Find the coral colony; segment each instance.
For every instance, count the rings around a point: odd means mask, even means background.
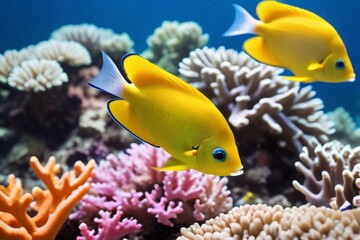
[[[112,121],[106,111],[105,103],[111,97],[87,86],[87,82],[98,74],[101,63],[100,50],[104,50],[117,63],[125,53],[134,51],[134,44],[129,35],[87,24],[64,26],[52,33],[50,39],[18,50],[6,50],[0,57],[0,163],[0,239],[68,239],[89,240],[140,239],[208,239],[245,238],[283,239],[304,238],[314,239],[327,238],[355,239],[360,235],[359,207],[360,203],[360,142],[354,122],[343,108],[327,114],[322,111],[324,103],[309,86],[302,87],[297,83],[281,79],[282,70],[256,62],[244,53],[223,47],[213,48],[206,46],[209,38],[195,22],[165,22],[147,39],[148,49],[142,53],[144,57],[192,84],[213,101],[224,115],[233,129],[244,166],[245,174],[235,177],[219,177],[190,170],[177,172],[162,172],[151,169],[165,163],[169,155],[163,150],[140,142]],[[45,163],[40,163],[42,159],[50,159]],[[42,181],[37,181],[35,175]]]

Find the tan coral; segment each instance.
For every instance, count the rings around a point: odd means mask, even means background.
[[[185,57],[187,57],[191,50],[204,46],[208,41],[208,34],[203,34],[200,26],[194,22],[186,22],[180,23],[176,21],[164,21],[161,26],[157,28],[151,36],[147,40],[147,42],[149,49],[142,54],[144,57],[170,72],[177,73],[178,63]]]
[[[337,209],[350,205],[354,207],[360,207],[360,202],[357,202],[360,197],[360,184],[358,184],[360,180],[360,146],[353,149],[348,145],[344,146],[339,141],[332,141],[323,145],[319,145],[315,148],[314,152],[310,152],[307,148],[304,148],[304,152],[300,154],[301,162],[296,162],[295,165],[296,169],[305,176],[305,180],[303,184],[301,184],[297,181],[293,181],[294,187],[299,191],[304,194],[308,202],[317,206],[325,206]]]
[[[8,79],[8,84],[12,87],[22,91],[34,92],[43,91],[52,87],[59,86],[68,81],[68,77],[63,71],[60,65],[56,61],[41,59],[42,60],[33,59],[22,62],[20,66],[15,67],[11,73]]]
[[[204,224],[200,225],[197,222],[188,228],[181,228],[181,236],[177,240],[190,240],[241,239],[315,239],[354,239],[360,237],[360,209],[351,210],[343,212],[338,211],[324,207],[318,208],[314,206],[307,206],[288,208],[284,208],[279,205],[272,207],[261,204],[256,205],[246,205],[232,209],[229,213],[220,215],[214,219],[207,220]]]
[[[58,62],[64,62],[71,66],[76,66],[87,65],[91,63],[91,58],[89,52],[80,44],[76,42],[72,41],[48,40],[50,41],[45,41],[40,43],[36,45],[34,51],[34,55],[39,59],[54,60]]]
[[[315,147],[318,143],[327,142],[329,134],[333,133],[333,122],[328,120],[327,116],[321,111],[323,104],[321,100],[314,97],[315,93],[310,86],[301,88],[298,83],[285,80],[279,75],[283,70],[256,62],[243,52],[238,53],[233,50],[226,50],[223,46],[217,49],[204,47],[191,52],[189,57],[182,60],[179,71],[181,75],[209,97],[220,109],[228,119],[229,123],[238,131],[237,136],[247,136],[247,138],[242,138],[238,141],[240,145],[244,145],[264,143],[268,140],[267,136],[275,136],[274,140],[281,148],[285,148],[297,154],[301,152],[302,146]],[[241,140],[246,141],[242,144]]]

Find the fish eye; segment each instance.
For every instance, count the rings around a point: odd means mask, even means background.
[[[226,159],[226,153],[224,149],[220,148],[215,148],[213,151],[213,158],[218,161],[220,162],[224,162]]]
[[[341,70],[343,70],[345,68],[345,64],[343,60],[342,59],[338,59],[335,64],[336,69]]]

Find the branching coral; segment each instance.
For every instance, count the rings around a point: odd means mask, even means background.
[[[279,205],[272,207],[260,204],[258,205],[247,205],[232,209],[229,213],[220,215],[214,219],[210,219],[200,226],[197,222],[188,228],[182,228],[181,231],[182,236],[177,238],[178,240],[213,239],[355,239],[360,237],[360,209],[353,210],[342,212],[323,207],[307,206],[288,208],[284,208]]]
[[[304,147],[304,152],[300,154],[301,162],[296,162],[295,165],[297,170],[305,176],[305,181],[302,186],[297,180],[293,182],[294,187],[299,191],[304,194],[308,202],[317,206],[330,206],[336,209],[347,206],[349,204],[356,207],[360,206],[358,199],[360,199],[360,146],[353,149],[348,145],[344,147],[339,141],[333,141],[323,145],[319,145],[314,149],[314,154]]]
[[[228,119],[230,124],[237,130],[237,136],[248,136],[244,138],[238,138],[239,145],[246,145],[267,143],[270,138],[280,146],[296,153],[301,153],[302,146],[313,147],[328,140],[328,135],[333,132],[333,124],[321,110],[324,106],[320,99],[314,98],[315,92],[311,90],[311,86],[300,88],[299,84],[282,79],[280,74],[282,70],[256,62],[243,52],[239,53],[232,50],[226,50],[222,47],[216,49],[204,47],[191,52],[189,58],[185,58],[180,64],[179,73],[197,87],[217,104],[220,109]]]
[[[99,210],[114,212],[118,206],[121,206],[125,216],[130,216],[135,218],[143,227],[144,231],[154,224],[154,220],[166,226],[174,226],[174,224],[191,223],[196,220],[201,221],[217,215],[221,213],[229,210],[232,205],[232,200],[230,197],[230,192],[227,188],[227,178],[220,178],[215,176],[205,175],[196,171],[168,172],[161,172],[153,170],[151,167],[160,166],[166,161],[169,156],[166,152],[159,148],[154,148],[146,144],[132,144],[130,149],[119,154],[119,158],[113,155],[109,155],[106,161],[101,161],[93,174],[90,193],[84,197],[78,210],[70,215],[71,219],[83,220],[88,221],[97,216]],[[145,235],[150,233],[142,232]]]
[[[43,59],[40,60],[34,59],[22,62],[20,66],[15,67],[12,71],[8,79],[8,84],[12,87],[22,91],[33,92],[44,91],[55,86],[59,86],[68,81],[68,77],[63,71],[60,65],[55,61]]]
[[[176,21],[171,22],[165,21],[161,26],[154,31],[153,35],[148,38],[147,42],[149,49],[142,54],[144,57],[170,72],[177,73],[178,63],[185,57],[189,55],[190,51],[203,46],[208,42],[208,34],[203,34],[201,28],[196,22],[188,22],[180,23]]]
[[[60,165],[56,164],[55,158],[51,157],[44,168],[36,157],[30,158],[30,165],[36,174],[44,183],[49,188],[45,191],[38,187],[33,188],[32,193],[27,193],[23,194],[23,190],[20,180],[15,179],[15,175],[8,175],[8,187],[0,186],[0,238],[4,240],[11,239],[27,239],[31,240],[42,239],[54,239],[62,224],[67,218],[72,208],[88,191],[90,187],[86,181],[90,177],[95,164],[93,160],[85,166],[80,162],[75,163],[73,171],[64,173],[60,179],[56,176],[61,170]],[[29,206],[35,214],[31,214],[27,213]]]

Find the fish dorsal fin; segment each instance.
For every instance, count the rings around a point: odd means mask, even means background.
[[[263,1],[258,4],[258,5],[256,10],[259,17],[262,22],[266,23],[286,17],[302,17],[311,19],[322,22],[327,23],[326,21],[319,16],[309,11],[293,6],[282,3],[275,1]]]
[[[202,93],[186,82],[178,77],[166,71],[142,57],[136,54],[129,54],[124,56],[122,62],[122,66],[128,80],[132,82],[136,87],[140,89],[150,87],[158,86],[162,87],[175,89],[191,95],[197,98],[202,99],[205,101],[211,101],[202,94]]]
[[[119,99],[115,99],[108,101],[107,106],[109,112],[111,116],[116,122],[127,130],[139,139],[155,147],[159,147],[156,142],[146,130],[139,120],[135,112],[129,103],[123,100]]]
[[[243,47],[244,51],[257,61],[270,65],[278,67],[282,67],[283,65],[275,56],[266,46],[264,43],[264,39],[262,37],[256,36],[258,37],[253,37],[249,39],[244,43]]]

